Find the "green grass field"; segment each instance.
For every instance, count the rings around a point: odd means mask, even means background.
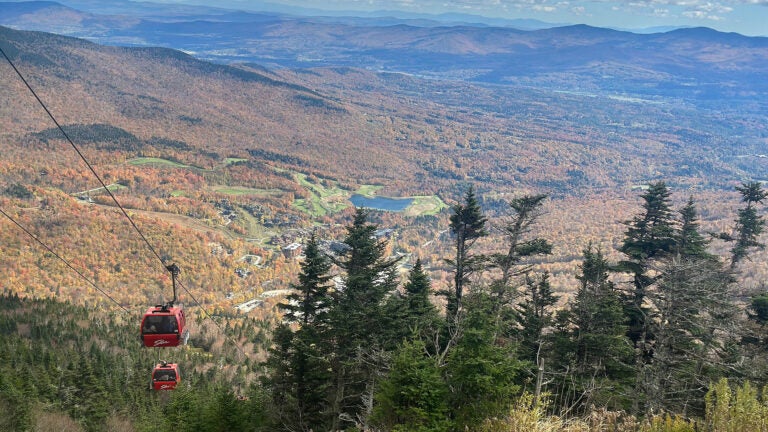
[[[76,196],[83,195],[87,195],[91,194],[92,195],[101,193],[105,192],[103,187],[94,188],[89,190],[77,192],[72,194]],[[114,192],[127,187],[117,183],[111,183],[113,184],[107,185],[107,189],[111,192]]]
[[[438,197],[433,195],[431,196],[414,196],[412,204],[405,210],[405,214],[410,216],[431,215],[435,215],[449,206]]]
[[[279,196],[285,193],[284,191],[277,189],[264,189],[252,188],[237,186],[212,186],[211,189],[217,192],[226,194],[231,195],[243,196],[247,195],[260,196]]]
[[[135,166],[150,165],[167,167],[178,168],[192,168],[191,166],[183,164],[160,158],[146,157],[140,157],[138,158],[132,159],[127,162],[128,163]]]
[[[294,176],[299,184],[310,192],[310,199],[298,199],[294,201],[293,205],[298,209],[314,217],[318,217],[338,212],[352,205],[348,200],[350,193],[338,187],[337,182],[326,182],[330,184],[327,186],[309,181],[307,175],[296,172]]]
[[[363,185],[354,193],[368,197],[372,197],[376,195],[376,192],[382,188],[382,186],[376,185]]]

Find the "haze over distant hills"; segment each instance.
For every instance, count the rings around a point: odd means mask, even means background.
[[[381,10],[372,12],[360,11],[332,11],[288,6],[276,3],[260,2],[247,12],[235,5],[227,7],[225,2],[219,2],[216,7],[176,3],[131,2],[108,0],[103,1],[85,0],[65,0],[61,2],[74,9],[93,14],[134,16],[158,20],[179,18],[194,19],[214,18],[218,15],[251,14],[255,10],[272,15],[278,15],[294,17],[311,17],[332,22],[345,22],[380,25],[409,23],[413,25],[425,26],[464,25],[510,27],[521,29],[536,29],[567,25],[569,23],[553,23],[532,19],[515,19],[495,18],[478,15],[455,13],[428,14]],[[26,3],[45,3],[48,1],[32,1]]]
[[[94,10],[119,13],[110,15],[82,12],[55,2],[0,3],[0,24],[20,29],[40,30],[84,38],[104,44],[132,46],[159,46],[182,50],[202,59],[224,63],[257,63],[263,66],[297,68],[344,66],[490,84],[519,85],[570,91],[602,91],[651,97],[675,97],[700,100],[749,100],[762,104],[768,91],[768,38],[749,37],[702,28],[679,29],[664,33],[640,34],[579,25],[528,30],[497,26],[437,23],[433,21],[370,18],[292,16],[278,13],[250,13],[201,7],[106,2]],[[80,0],[79,5],[94,7],[94,3]]]

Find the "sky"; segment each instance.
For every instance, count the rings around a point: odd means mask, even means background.
[[[707,27],[726,32],[735,32],[750,36],[768,36],[768,0],[267,0],[271,3],[332,11],[398,11],[434,14],[453,12],[498,18],[519,19],[535,19],[551,23],[580,24],[621,29],[643,29],[655,27]],[[153,0],[166,3],[185,3],[224,7],[235,7],[246,10],[257,10],[264,1],[256,0]]]

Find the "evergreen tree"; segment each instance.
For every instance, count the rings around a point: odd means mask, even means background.
[[[766,332],[766,325],[768,321],[768,292],[765,291],[765,287],[761,287],[757,294],[752,296],[746,309],[747,318],[741,328],[741,338],[738,345],[739,355],[747,360],[739,370],[743,370],[748,379],[760,386],[768,385],[768,350],[768,336]]]
[[[107,400],[107,395],[104,389],[103,384],[104,380],[100,378],[94,370],[94,362],[92,357],[90,358],[83,355],[74,363],[74,377],[75,385],[77,389],[75,395],[78,402],[70,407],[69,411],[73,418],[84,425],[88,431],[96,431],[103,430],[107,418],[109,414],[109,406]]]
[[[509,337],[514,328],[518,325],[517,320],[518,316],[513,306],[520,295],[519,290],[521,286],[525,289],[532,266],[526,261],[533,257],[550,254],[553,246],[545,239],[538,237],[530,237],[531,228],[541,215],[543,202],[548,196],[540,193],[539,195],[527,195],[513,199],[508,204],[512,213],[502,224],[500,229],[504,239],[503,246],[506,250],[500,253],[495,253],[490,256],[490,266],[499,270],[498,276],[492,280],[489,286],[490,292],[495,301],[492,313],[499,322],[500,336]]]
[[[645,305],[646,295],[649,288],[655,281],[655,275],[648,272],[652,263],[673,250],[676,245],[675,221],[670,203],[670,191],[664,182],[650,183],[648,190],[642,195],[644,212],[624,224],[628,227],[622,244],[619,251],[625,254],[628,259],[619,263],[619,269],[633,274],[633,292],[625,298],[625,309],[629,322],[628,336],[640,351],[642,359],[648,360],[652,350],[651,343],[653,336],[650,331],[648,317],[650,312]]]
[[[343,284],[333,308],[333,320],[334,331],[341,331],[344,338],[342,350],[347,355],[362,346],[380,344],[382,338],[386,333],[381,325],[381,306],[386,295],[394,289],[391,271],[397,263],[398,259],[387,259],[385,255],[386,243],[377,240],[374,235],[378,226],[367,223],[368,213],[362,209],[357,209],[352,225],[347,230],[347,235],[344,241],[348,248],[333,260],[344,271]]]
[[[281,325],[275,333],[275,347],[271,352],[271,358],[267,363],[273,376],[269,380],[273,393],[273,400],[278,403],[276,412],[278,421],[283,427],[293,430],[316,430],[328,424],[328,402],[329,374],[328,347],[330,340],[328,315],[331,302],[328,283],[331,278],[329,273],[331,264],[327,256],[320,250],[317,236],[313,233],[307,243],[299,277],[299,283],[291,286],[296,292],[287,297],[287,302],[279,305],[285,312],[284,321],[288,323],[295,322],[301,326],[292,334],[288,325]]]
[[[299,283],[290,285],[295,292],[289,295],[286,302],[278,306],[285,311],[284,319],[289,322],[295,322],[300,323],[302,328],[310,327],[321,328],[327,325],[327,316],[331,301],[329,291],[330,287],[329,282],[332,277],[329,272],[331,267],[331,263],[327,256],[320,250],[317,234],[313,232],[306,245],[304,253],[305,257],[301,264],[301,269],[298,277]]]
[[[399,350],[395,352],[387,375],[383,380],[375,397],[375,403],[372,419],[375,424],[385,430],[436,432],[449,430],[448,389],[441,375],[440,369],[434,358],[427,356],[427,347],[419,338],[412,341],[405,341]]]
[[[436,316],[437,310],[430,300],[431,286],[431,282],[429,276],[424,270],[421,259],[419,257],[409,273],[408,280],[404,287],[405,293],[407,315],[410,321],[415,323],[417,328],[420,321],[425,320],[427,324],[431,324],[432,319]]]
[[[331,425],[332,429],[362,421],[370,414],[375,383],[383,363],[383,348],[391,342],[387,338],[396,333],[385,325],[392,322],[382,317],[383,303],[386,295],[395,289],[392,270],[397,263],[397,259],[386,259],[385,254],[386,244],[377,240],[374,235],[378,226],[367,223],[368,213],[362,209],[357,209],[352,225],[347,228],[347,235],[344,241],[348,248],[333,260],[344,272],[343,285],[330,312],[331,331],[334,342],[334,351],[331,357],[333,376],[331,410],[335,423]]]
[[[653,361],[643,365],[639,373],[638,389],[645,400],[646,412],[671,411],[687,415],[703,415],[702,400],[711,382],[734,367],[730,362],[731,353],[729,347],[739,332],[736,316],[736,308],[731,299],[730,288],[733,281],[727,268],[719,259],[699,256],[688,257],[676,256],[663,263],[656,290],[649,293],[649,300],[654,306],[654,342]]]
[[[298,416],[298,404],[296,400],[296,381],[293,368],[293,361],[295,357],[294,334],[288,325],[280,324],[274,329],[272,337],[272,346],[269,350],[267,359],[264,364],[267,374],[261,378],[265,387],[269,389],[271,397],[270,403],[271,409],[271,421],[276,428],[295,424],[295,420]]]
[[[721,332],[727,328],[732,328],[734,310],[728,292],[733,279],[718,258],[706,251],[707,243],[698,231],[697,214],[692,198],[680,211],[681,219],[680,229],[675,229],[675,222],[669,215],[668,192],[662,184],[655,184],[644,196],[646,203],[645,217],[635,217],[621,250],[632,260],[622,263],[626,268],[633,269],[635,285],[634,296],[624,304],[629,317],[630,335],[637,350],[634,409],[648,411],[678,409],[684,411],[698,409],[690,404],[692,400],[703,395],[708,379],[704,371],[714,371],[723,366],[730,352],[724,344],[735,331]]]
[[[672,250],[675,245],[675,223],[670,203],[671,194],[666,184],[662,181],[650,184],[646,192],[642,194],[644,213],[625,223],[628,227],[620,251],[636,262],[641,264],[647,261]]]
[[[429,276],[424,270],[420,257],[409,272],[407,281],[404,286],[404,293],[400,295],[393,295],[387,300],[385,318],[392,322],[389,326],[395,333],[391,341],[400,345],[404,339],[414,337],[427,342],[432,341],[440,326],[440,318],[436,306],[430,301],[431,283]]]
[[[453,260],[446,260],[454,269],[454,292],[443,293],[447,296],[447,315],[449,320],[456,320],[461,307],[462,298],[467,284],[471,275],[481,269],[485,258],[481,255],[475,255],[471,253],[472,246],[477,239],[488,235],[486,227],[487,218],[483,214],[477,199],[474,188],[470,186],[465,195],[463,204],[458,203],[453,206],[450,218],[450,229],[455,238],[455,256]]]
[[[768,292],[763,292],[753,297],[752,298],[747,310],[748,318],[763,327],[768,321]]]
[[[23,388],[24,384],[20,382],[15,382],[14,375],[5,372],[0,375],[0,414],[0,430],[17,431],[22,431],[31,430],[31,404],[33,399],[23,393]]]
[[[762,203],[768,195],[768,192],[762,190],[760,182],[751,182],[749,183],[743,183],[740,187],[736,187],[737,191],[741,194],[741,200],[747,206],[738,210],[738,216],[736,220],[735,237],[721,236],[722,239],[733,241],[734,244],[731,250],[731,269],[734,269],[738,263],[748,256],[750,250],[756,248],[762,250],[766,246],[757,239],[764,230],[765,221],[763,216],[758,215],[756,205]]]
[[[323,330],[310,326],[300,328],[296,333],[294,340],[294,347],[295,353],[292,363],[296,394],[297,411],[294,419],[297,429],[307,431],[325,429],[330,422],[329,417],[329,405],[328,401],[331,375],[329,371],[331,364],[328,357],[328,350],[327,341]]]
[[[579,284],[575,297],[560,319],[568,322],[562,326],[570,342],[566,345],[558,345],[554,349],[558,351],[570,351],[572,356],[566,364],[559,365],[560,369],[568,372],[560,383],[561,388],[556,392],[562,399],[560,403],[565,406],[600,406],[618,410],[627,408],[627,402],[631,397],[629,387],[633,375],[632,360],[633,351],[626,336],[627,327],[624,323],[624,315],[620,296],[609,276],[610,265],[599,249],[595,250],[591,244],[583,252],[583,259],[579,267],[580,273],[576,276]]]
[[[199,431],[221,432],[240,431],[245,431],[252,429],[247,422],[248,418],[244,404],[238,400],[233,392],[223,387],[218,386],[210,392],[205,404],[201,408],[204,420],[202,427]]]
[[[515,332],[519,346],[519,358],[534,364],[539,364],[538,360],[545,342],[545,332],[553,323],[553,308],[559,297],[554,295],[549,282],[549,273],[545,273],[538,279],[527,275],[519,303],[515,308],[516,321],[518,325]]]
[[[659,277],[658,272],[650,269],[657,263],[669,255],[677,246],[678,234],[675,229],[676,223],[670,203],[671,194],[664,181],[650,183],[648,188],[642,195],[644,212],[625,223],[627,227],[624,239],[619,251],[627,256],[627,260],[619,262],[618,269],[633,274],[633,290],[623,297],[623,306],[628,325],[627,335],[635,348],[636,377],[636,386],[641,386],[643,381],[644,366],[652,361],[655,338],[653,324],[654,309],[648,306],[647,295]],[[633,401],[633,411],[639,412],[641,404],[640,399],[636,397]],[[642,388],[638,387],[635,391],[640,392]]]
[[[549,282],[549,273],[545,273],[537,280],[527,274],[522,294],[522,300],[515,308],[517,325],[516,332],[519,347],[518,351],[520,360],[526,361],[535,366],[533,374],[536,378],[534,397],[538,400],[542,391],[544,368],[544,359],[549,341],[548,335],[554,322],[554,313],[553,308],[559,297],[554,295]]]
[[[445,381],[450,391],[448,401],[456,431],[474,427],[484,419],[506,414],[511,398],[519,393],[518,380],[523,364],[518,360],[511,344],[499,345],[495,336],[498,331],[496,321],[487,319],[492,308],[493,299],[485,292],[475,292],[465,297],[465,313],[460,326],[460,332],[456,345],[448,354],[443,368]]]
[[[681,256],[708,258],[714,257],[707,249],[710,241],[700,233],[700,226],[698,222],[698,214],[693,197],[690,197],[687,203],[679,212],[681,216],[681,227],[678,235],[677,235],[675,252]]]
[[[521,266],[521,261],[528,257],[551,254],[552,246],[548,241],[542,238],[527,238],[531,228],[541,215],[541,208],[548,195],[542,194],[536,195],[527,195],[513,199],[509,202],[509,206],[512,211],[511,219],[502,226],[506,249],[505,253],[496,253],[491,256],[491,263],[500,269],[501,273],[497,286],[502,290],[495,294],[500,297],[504,295],[504,289],[508,287],[514,276],[529,273],[531,266],[516,267]]]

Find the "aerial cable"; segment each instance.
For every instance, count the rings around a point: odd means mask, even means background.
[[[175,276],[174,272],[178,272],[178,268],[174,264],[170,265],[166,265],[164,260],[144,235],[101,178],[60,124],[18,69],[0,45],[0,52],[10,65],[50,118],[99,182],[103,188],[108,194],[155,256],[159,259],[162,264],[172,275],[172,278],[175,282]],[[184,290],[201,309],[206,316],[211,319],[227,338],[233,341],[220,326],[190,292],[186,287],[180,283]],[[236,347],[245,356],[244,350],[235,342]],[[174,289],[174,301],[176,300],[175,291]]]
[[[103,188],[109,195],[142,239],[147,245],[151,251],[161,262],[165,267],[165,261],[157,252],[119,202],[98,174],[73,141],[65,131],[45,104],[37,94],[12,61],[0,46],[0,52],[7,61],[53,122],[99,182]]]
[[[247,358],[247,356],[243,348],[232,338],[228,335],[225,330],[206,310],[201,304],[183,284],[179,280],[179,284],[182,288],[200,309],[207,318],[211,320],[214,324],[229,341],[233,343],[238,350],[243,356]],[[169,267],[169,271],[172,271]],[[175,291],[174,296],[175,298]]]
[[[0,213],[10,220],[14,224],[18,227],[49,252],[64,263],[68,267],[79,275],[84,280],[114,303],[126,313],[132,313],[123,306],[105,291],[100,288],[92,281],[75,268],[65,259],[54,251],[41,240],[12,217],[0,208]]]

